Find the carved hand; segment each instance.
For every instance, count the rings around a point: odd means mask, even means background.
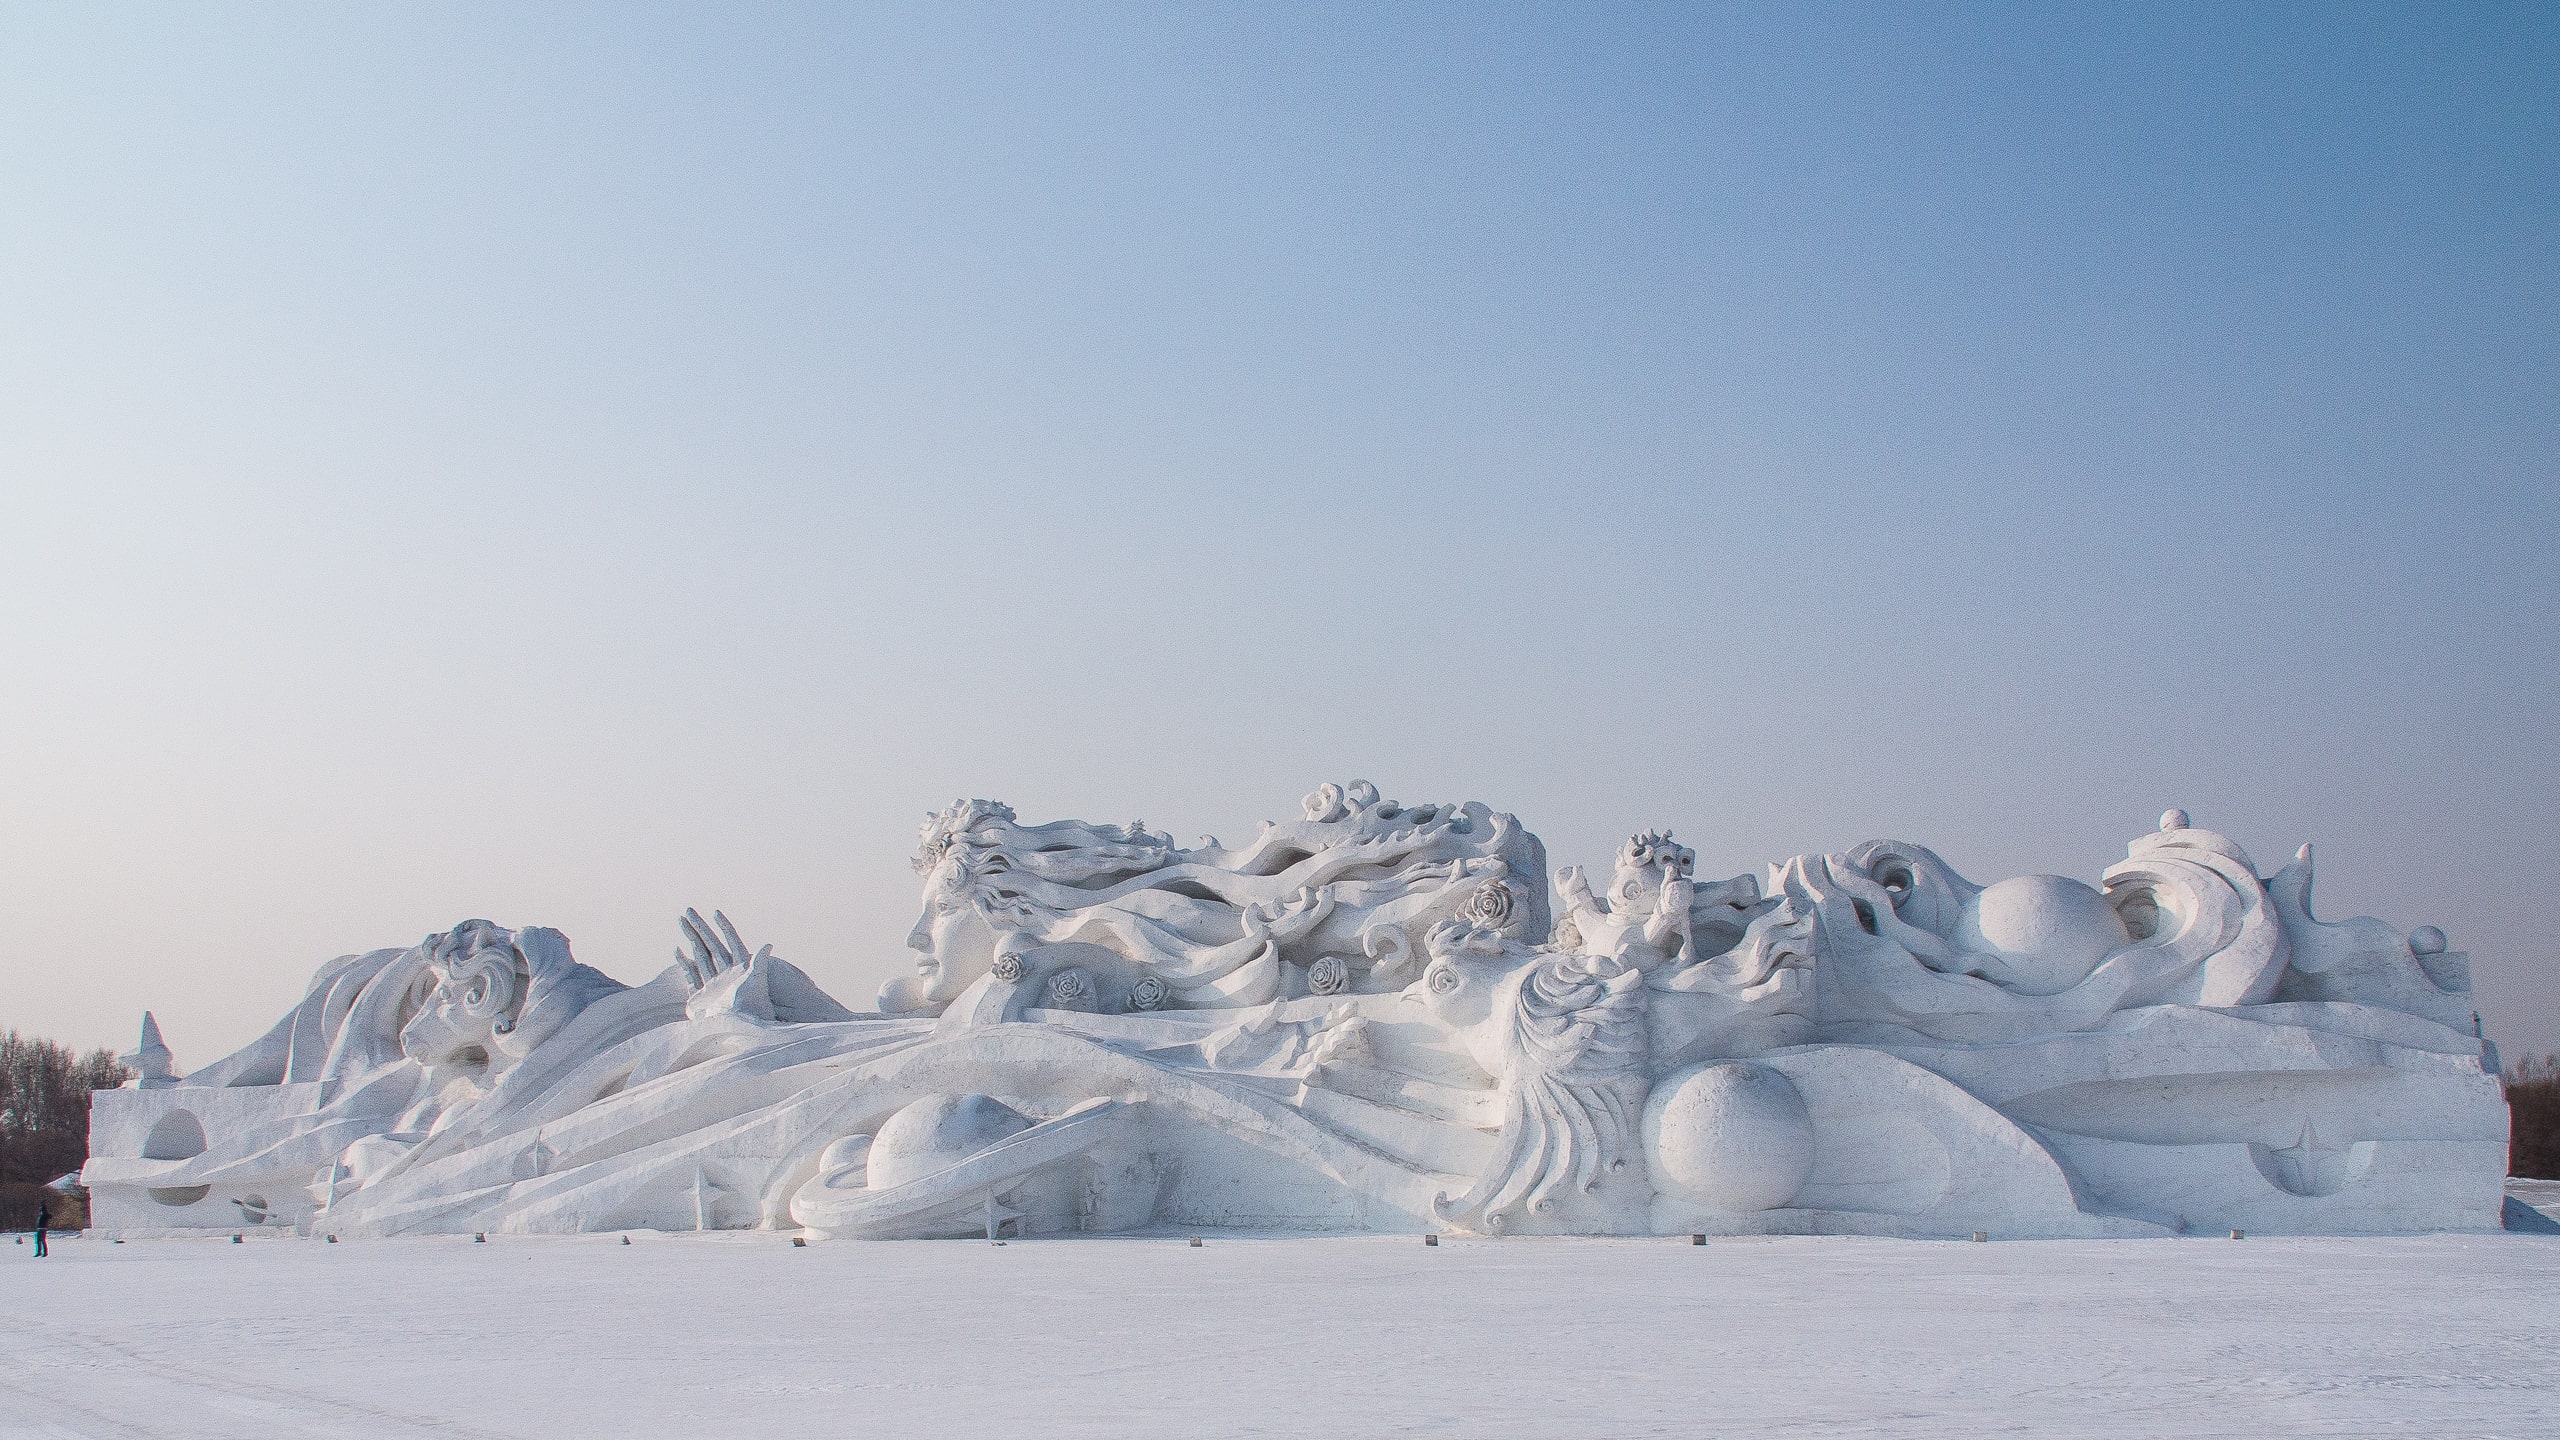
[[[1694,900],[1695,890],[1694,882],[1685,876],[1675,864],[1665,861],[1660,867],[1661,883],[1656,908],[1658,914],[1678,916],[1684,928]]]
[[[751,955],[724,913],[715,910],[713,920],[707,924],[693,908],[688,908],[679,922],[691,945],[691,955],[681,946],[675,952],[675,959],[694,990],[700,991],[727,971],[744,967],[771,954],[771,945]]]
[[[1578,913],[1605,914],[1590,889],[1581,867],[1571,866],[1557,872],[1557,885],[1569,908]]]
[[[713,1012],[740,1008],[741,992],[752,987],[759,998],[746,1005],[750,1009],[769,1009],[769,1003],[762,999],[763,962],[774,958],[770,944],[751,954],[725,915],[717,910],[708,924],[690,907],[679,921],[691,948],[678,947],[674,957],[694,993],[686,1009],[696,1017]]]
[[[1644,933],[1647,942],[1655,947],[1675,949],[1674,959],[1683,962],[1696,958],[1690,954],[1692,929],[1691,909],[1694,898],[1694,884],[1680,875],[1676,866],[1667,862],[1661,866],[1662,881],[1652,916],[1647,919]],[[1679,940],[1676,946],[1669,944],[1675,937]]]

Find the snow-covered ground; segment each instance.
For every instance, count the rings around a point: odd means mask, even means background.
[[[1275,1436],[2549,1436],[2560,1433],[2560,1237],[2495,1234],[2388,1239],[2226,1239],[1965,1243],[1847,1239],[1446,1241],[1432,1249],[1413,1239],[1093,1239],[792,1245],[773,1235],[430,1238],[337,1244],[253,1235],[250,1240],[62,1241],[49,1261],[0,1244],[0,1436],[366,1437]]]

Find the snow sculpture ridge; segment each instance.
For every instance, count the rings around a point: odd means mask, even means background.
[[[1807,1233],[2062,1235],[2495,1229],[2500,1222],[2507,1116],[2461,955],[2436,928],[2314,918],[2312,849],[2265,877],[2237,845],[2172,809],[2094,884],[2054,875],[1973,884],[1925,846],[1879,840],[1708,883],[1670,830],[1642,830],[1618,849],[1604,887],[1569,866],[1549,879],[1543,845],[1515,819],[1478,804],[1403,807],[1362,782],[1323,785],[1244,846],[1181,846],[1143,824],[1023,823],[1008,805],[962,799],[923,826],[917,969],[857,1014],[719,913],[682,912],[673,967],[634,987],[580,963],[559,931],[471,920],[414,945],[334,959],[267,1037],[181,1080],[147,1015],[132,1088],[96,1096],[87,1180],[100,1224],[126,1232],[264,1224],[334,1234],[765,1227],[847,1239],[1115,1231],[1155,1227],[1592,1234]]]
[[[1400,807],[1357,780],[1347,787],[1325,784],[1304,799],[1300,820],[1266,824],[1253,842],[1232,851],[1210,842],[1186,851],[1137,822],[1123,826],[1071,821],[1022,826],[1009,806],[986,800],[959,800],[927,820],[914,866],[924,878],[922,913],[907,942],[920,956],[917,976],[891,982],[880,994],[882,1013],[937,1016],[1005,957],[1047,943],[1097,943],[1125,956],[1158,982],[1173,1008],[1234,1008],[1297,995],[1394,989],[1430,926],[1464,908],[1483,881],[1542,872],[1543,848],[1515,819],[1477,804]],[[1548,915],[1541,893],[1507,925],[1543,937]]]

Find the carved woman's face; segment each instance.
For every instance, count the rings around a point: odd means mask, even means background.
[[[430,963],[434,984],[419,1009],[401,1029],[403,1053],[432,1072],[477,1073],[488,1069],[497,1051],[499,1038],[510,1033],[523,1006],[527,976],[522,958],[511,945],[497,944],[476,948],[459,957]]]
[[[957,859],[945,859],[928,875],[922,899],[922,912],[908,938],[908,945],[921,953],[917,972],[925,979],[924,999],[939,1004],[947,1004],[992,967],[1000,933],[983,912]]]

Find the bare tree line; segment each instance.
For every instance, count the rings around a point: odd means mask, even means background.
[[[2511,1116],[2510,1175],[2521,1177],[2560,1179],[2560,1056],[2548,1055],[2526,1059],[2510,1067],[2503,1079]]]
[[[90,1092],[119,1087],[133,1076],[110,1049],[100,1048],[82,1056],[58,1044],[10,1030],[0,1034],[0,1229],[31,1229],[40,1203],[48,1208],[57,1228],[76,1228],[85,1222],[85,1197],[46,1190],[48,1183],[80,1168],[87,1157]]]

